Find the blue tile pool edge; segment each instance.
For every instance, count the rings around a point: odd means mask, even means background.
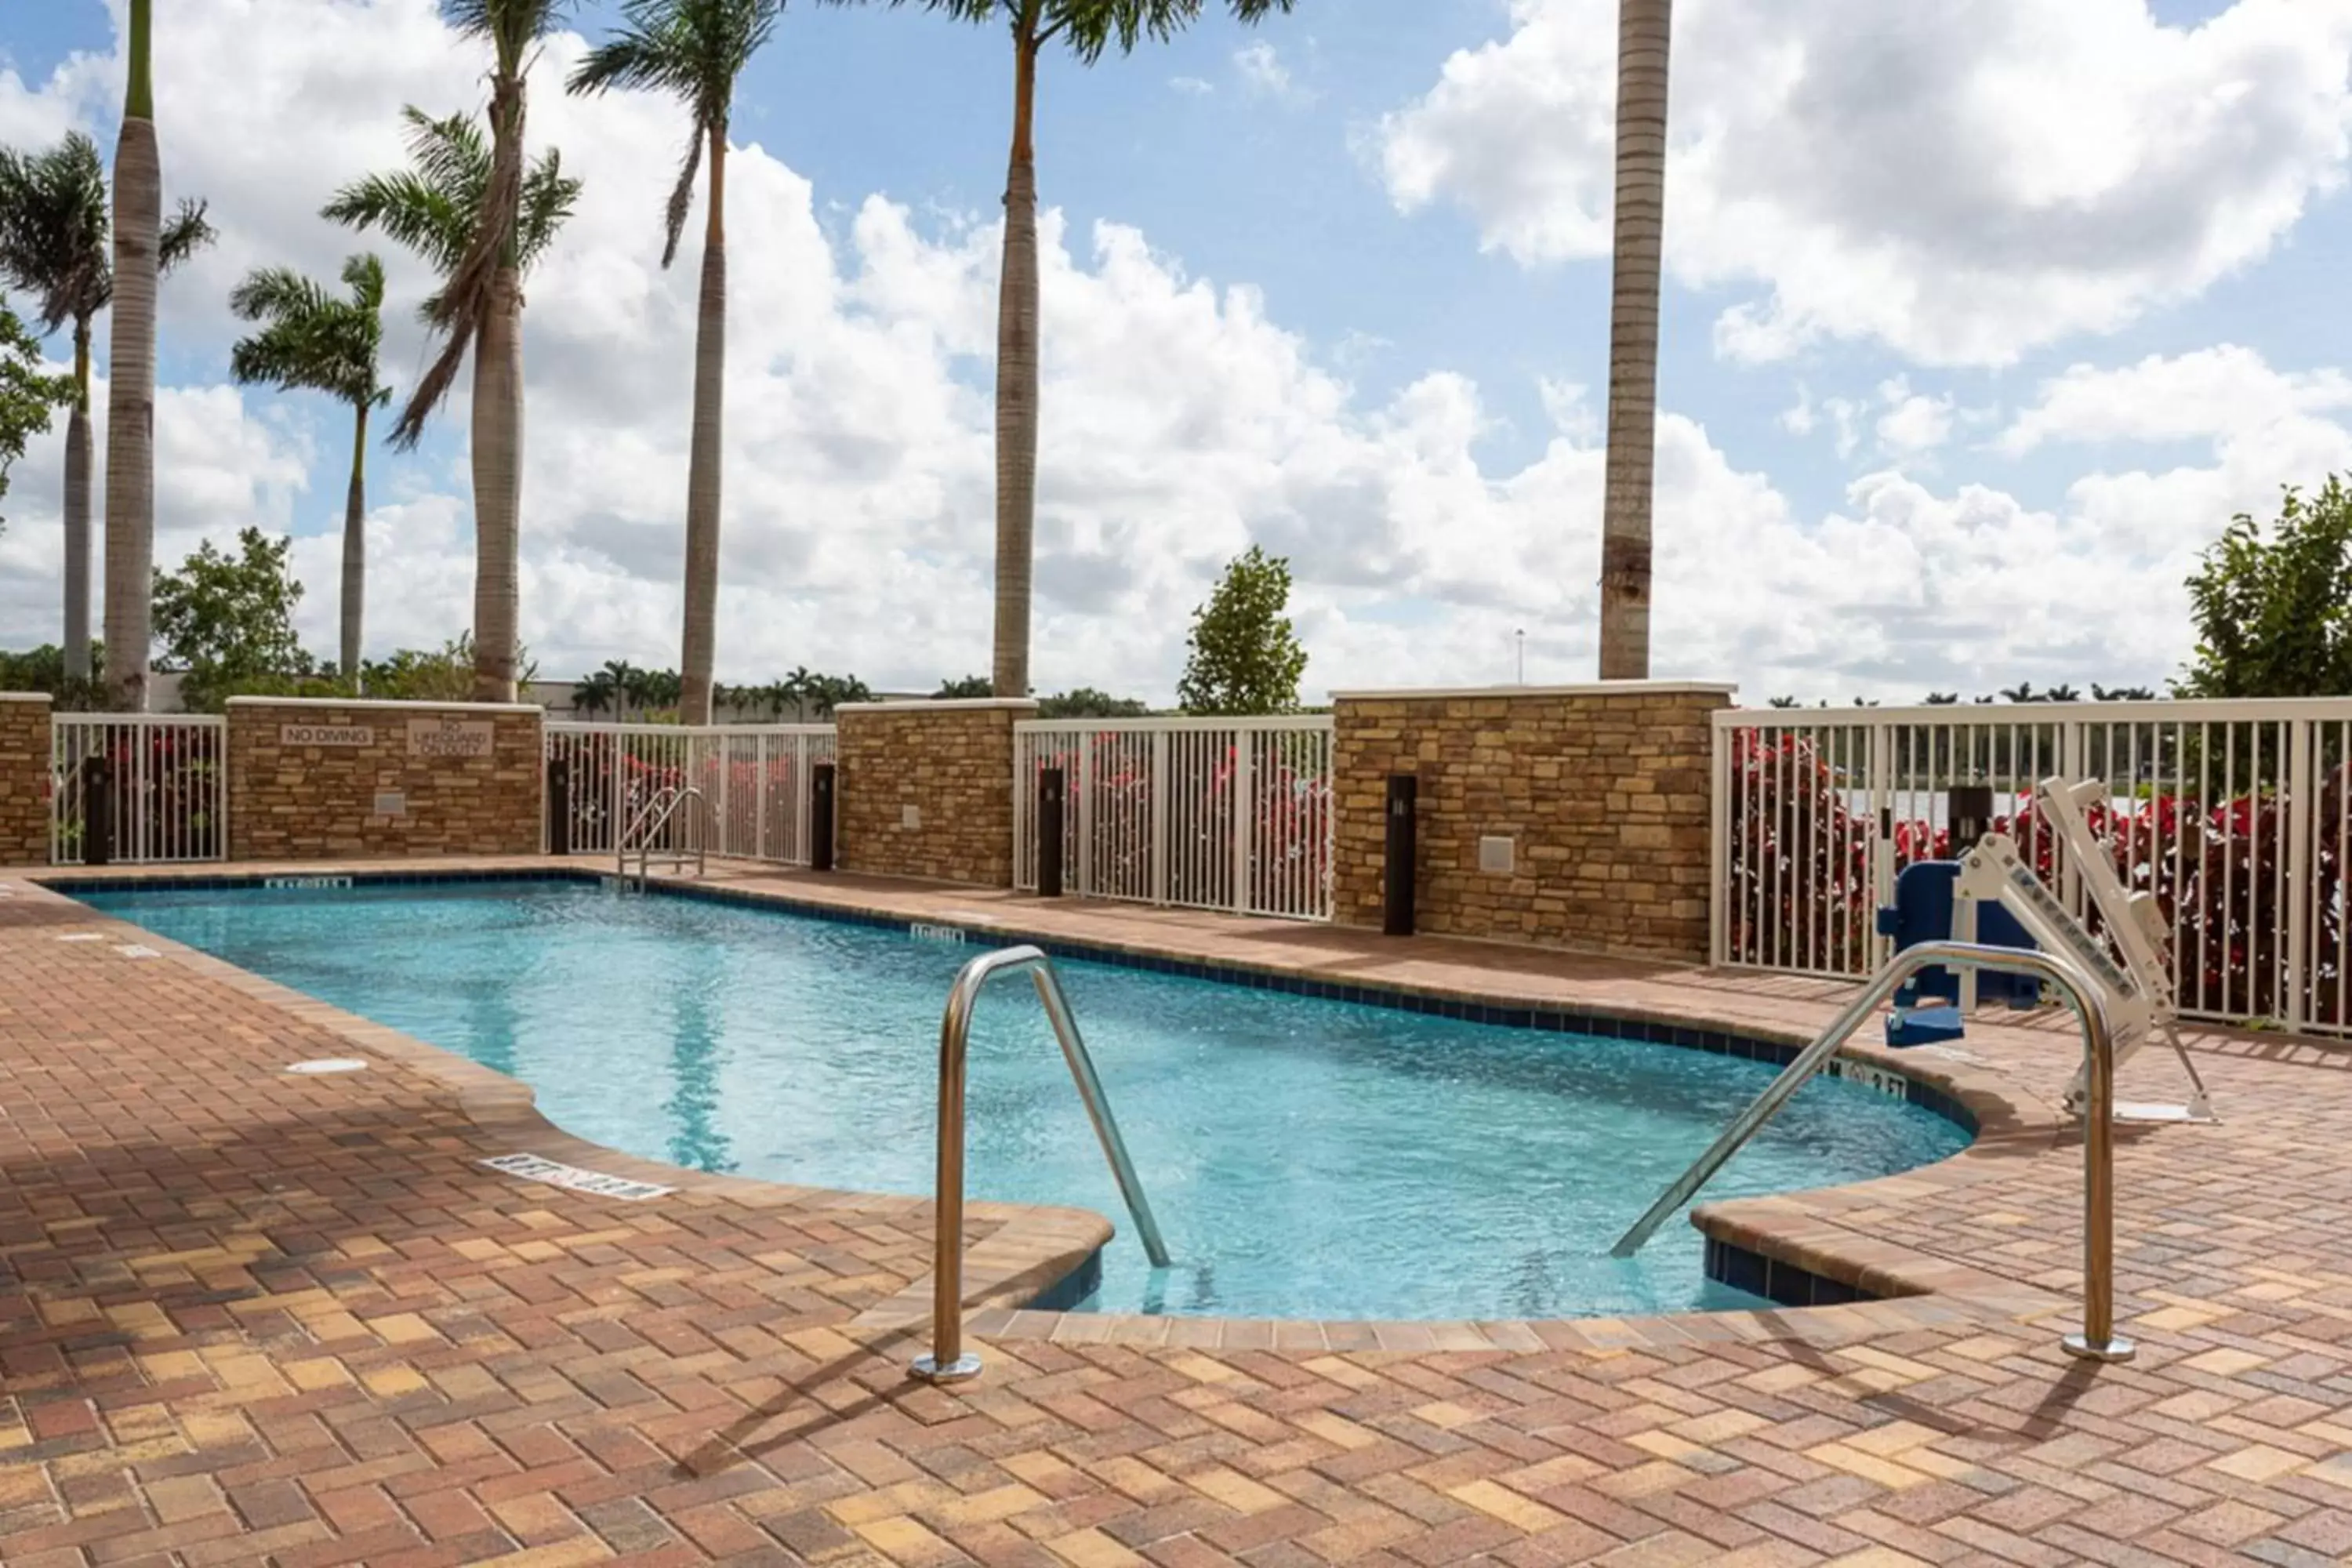
[[[771,910],[835,923],[898,931],[917,940],[1028,943],[1055,957],[1409,1012],[1476,1024],[1658,1044],[1785,1067],[1801,1047],[1713,1028],[1641,1019],[1511,999],[1444,996],[1400,986],[1345,984],[1272,970],[1173,958],[1060,937],[905,917],[797,899],[771,890],[668,881],[646,884],[647,893]],[[574,868],[446,868],[410,872],[169,874],[37,878],[40,886],[62,895],[145,890],[334,890],[361,887],[539,881],[611,887],[619,878]],[[1706,1237],[1704,1270],[1711,1279],[1787,1306],[1830,1305],[1880,1299],[1875,1293],[1710,1235]],[[1977,1135],[1981,1124],[1964,1102],[1937,1086],[1896,1070],[1839,1056],[1823,1071],[1906,1100]],[[1032,1310],[1062,1310],[1093,1292],[1102,1267],[1097,1251],[1028,1303]]]

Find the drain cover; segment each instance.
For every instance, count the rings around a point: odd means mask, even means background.
[[[365,1060],[354,1058],[322,1058],[303,1061],[289,1065],[282,1070],[290,1074],[317,1075],[352,1072],[364,1069],[368,1065]]]

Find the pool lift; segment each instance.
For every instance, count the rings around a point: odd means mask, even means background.
[[[1963,1009],[1974,1003],[1974,974],[1984,970],[2032,976],[2058,991],[2081,1019],[2085,1052],[2063,1103],[2085,1123],[2084,1331],[2066,1337],[2065,1349],[2080,1358],[2105,1361],[2129,1360],[2134,1347],[2112,1332],[2112,1124],[2114,1121],[2208,1121],[2214,1120],[2205,1088],[2178,1035],[2176,994],[2160,951],[2167,932],[2152,895],[2126,892],[2083,807],[2107,796],[2105,782],[2047,779],[2035,785],[2035,799],[2099,915],[2105,940],[2091,931],[2045,887],[2008,835],[1988,834],[1964,858],[1955,888],[1954,931],[1972,938],[1979,903],[1997,902],[2037,945],[2031,949],[1983,945],[1969,940],[1929,940],[1899,951],[1819,1037],[1807,1046],[1614,1245],[1612,1256],[1629,1258],[1669,1215],[1692,1197],[1870,1017],[1922,971],[1938,967],[1959,972]],[[2161,1033],[2174,1050],[2194,1089],[2188,1105],[2116,1105],[2114,1073],[2152,1035]]]

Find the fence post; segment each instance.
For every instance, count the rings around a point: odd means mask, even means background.
[[[549,854],[567,858],[572,852],[571,793],[570,763],[562,754],[546,763],[546,837]]]
[[[1387,778],[1384,859],[1384,935],[1411,936],[1415,931],[1415,913],[1417,774],[1393,773]]]
[[[1871,859],[1874,909],[1890,906],[1894,900],[1895,848],[1891,829],[1892,796],[1892,729],[1884,723],[1869,729],[1868,776],[1870,781],[1872,851]],[[1872,968],[1875,968],[1891,955],[1892,938],[1874,934],[1872,939]]]
[[[103,750],[87,756],[80,770],[83,831],[82,865],[103,867],[111,863],[115,832],[112,768],[110,757]]]
[[[1061,898],[1064,893],[1064,838],[1066,774],[1063,768],[1056,766],[1039,771],[1032,822],[1036,858],[1036,893],[1042,898]]]
[[[1167,901],[1168,881],[1168,731],[1157,729],[1151,734],[1150,891],[1151,903],[1163,906]]]
[[[2318,807],[2312,741],[2318,721],[2299,719],[2288,721],[2287,817],[2286,947],[2280,971],[2285,990],[2283,1024],[2290,1032],[2300,1028],[2308,1016],[2307,934],[2315,889],[2310,870],[2311,824]]]
[[[1235,762],[1230,804],[1234,816],[1233,909],[1238,913],[1248,913],[1252,907],[1251,889],[1255,808],[1253,754],[1255,733],[1246,728],[1234,730]]]
[[[1727,871],[1731,784],[1729,731],[1723,723],[1711,722],[1711,779],[1709,877],[1710,963],[1719,967],[1727,963],[1728,955],[1727,903]]]
[[[1080,897],[1093,897],[1095,892],[1093,868],[1094,838],[1094,756],[1096,749],[1096,731],[1083,731],[1078,736],[1077,786],[1076,816],[1078,837],[1077,873],[1077,891]]]
[[[2087,749],[2084,744],[2083,723],[2077,720],[2063,720],[2057,724],[2056,747],[2058,755],[2057,776],[2070,785],[2077,782]],[[2085,913],[2079,868],[2074,864],[2063,843],[2053,843],[2053,858],[2060,871],[2059,895],[2068,910],[2079,921]]]
[[[811,868],[820,873],[834,870],[835,854],[835,820],[836,763],[825,763],[816,765],[813,772],[811,793]]]
[[[794,765],[792,805],[793,829],[793,860],[806,865],[813,851],[811,835],[811,803],[814,790],[813,763],[814,742],[811,736],[803,734],[795,737]]]

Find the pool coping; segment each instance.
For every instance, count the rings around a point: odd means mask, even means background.
[[[1865,1234],[1868,1216],[1933,1187],[1969,1184],[2020,1155],[2048,1155],[2069,1140],[2048,1108],[2020,1108],[1990,1075],[1853,1043],[1840,1059],[1923,1087],[1943,1103],[1928,1107],[1976,1125],[1971,1144],[1945,1160],[1866,1183],[1702,1205],[1689,1215],[1710,1251],[1743,1255],[1763,1286],[1785,1284],[1800,1302],[1773,1308],[1617,1318],[1400,1321],[1173,1317],[1044,1310],[1024,1305],[1082,1266],[1115,1232],[1108,1219],[1085,1210],[974,1202],[969,1215],[997,1228],[967,1246],[966,1331],[976,1337],[1175,1347],[1395,1352],[1587,1350],[1798,1339],[1826,1345],[1958,1321],[2030,1322],[2076,1310],[2073,1297]],[[540,1114],[528,1084],[79,903],[89,920],[131,930],[171,958],[442,1084],[486,1134],[515,1142],[516,1149],[685,1192],[760,1206],[793,1205],[895,1218],[929,1208],[929,1199],[850,1193],[701,1173],[623,1153],[562,1131]],[[1033,942],[1055,953],[1513,1026],[1559,1027],[1706,1050],[1699,1038],[1744,1039],[1784,1059],[1806,1037],[1754,1024],[1696,1024],[1650,1007],[1569,1005],[1524,993],[1393,982],[1345,985],[1315,978],[1307,967],[1204,958],[1176,944],[1043,934],[986,910],[956,910],[952,928],[993,941]],[[393,866],[305,862],[223,869],[216,866],[22,868],[6,873],[64,902],[76,891],[142,885],[231,888],[312,879],[387,884],[503,880],[608,881],[613,872],[592,864],[528,856]],[[944,924],[806,873],[792,889],[656,874],[651,885],[664,894],[766,907],[807,917],[901,928]],[[854,1321],[858,1328],[900,1327],[929,1320],[931,1279],[927,1274]],[[999,894],[908,882],[909,894]],[[761,867],[754,874],[773,884],[779,868]]]

